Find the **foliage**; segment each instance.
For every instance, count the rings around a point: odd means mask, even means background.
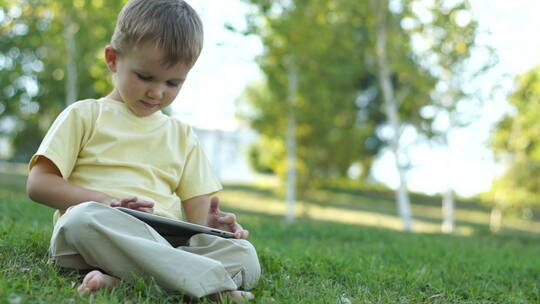
[[[538,118],[540,114],[540,66],[516,78],[516,90],[509,97],[510,104],[514,107],[513,111],[505,115],[497,125],[491,139],[491,145],[499,159],[507,166],[503,175],[494,181],[490,192],[499,205],[506,206],[522,207],[540,204],[540,143],[537,138],[540,131],[540,122]]]
[[[260,35],[266,47],[264,54],[259,57],[259,64],[266,76],[266,84],[249,88],[244,96],[257,111],[248,115],[253,127],[261,133],[265,139],[260,143],[259,151],[275,152],[273,159],[280,160],[271,164],[275,172],[285,174],[285,149],[276,149],[268,148],[267,143],[279,143],[283,147],[288,111],[294,111],[297,122],[297,131],[299,172],[305,182],[307,176],[320,177],[345,174],[351,158],[364,151],[368,151],[362,159],[365,165],[369,166],[374,153],[380,144],[372,134],[374,130],[368,124],[362,128],[355,128],[357,111],[354,101],[358,92],[358,83],[362,81],[360,72],[363,67],[362,58],[362,49],[355,51],[356,47],[361,44],[362,36],[358,29],[346,21],[350,17],[345,10],[335,8],[331,3],[320,1],[301,1],[292,9],[285,9],[280,16],[269,14],[265,17],[252,16],[250,32]],[[290,110],[287,100],[289,96],[288,79],[289,57],[299,72],[299,90],[295,97],[295,108]],[[330,23],[325,16],[331,13],[334,17]],[[368,144],[359,140],[349,140],[353,138],[365,138]],[[260,6],[261,12],[265,10],[264,4],[252,3]],[[265,21],[258,28],[256,22]]]
[[[352,164],[362,164],[362,179],[367,178],[373,160],[388,143],[388,137],[381,131],[388,123],[383,111],[382,95],[375,77],[377,73],[375,61],[375,37],[376,33],[374,12],[368,1],[339,0],[286,1],[244,0],[255,8],[255,12],[248,17],[249,26],[245,33],[260,35],[265,47],[264,53],[259,57],[258,62],[265,76],[265,83],[249,87],[241,100],[251,105],[252,110],[241,113],[261,135],[263,139],[255,150],[274,154],[272,164],[263,164],[283,176],[286,149],[269,149],[268,143],[275,145],[276,141],[284,147],[288,113],[293,110],[297,121],[298,164],[300,173],[300,185],[313,185],[315,180],[333,177],[344,177]],[[427,21],[415,9],[422,1],[400,1],[400,7],[391,7],[388,22],[388,56],[397,98],[400,102],[399,115],[404,126],[414,127],[419,133],[430,137],[434,135],[433,126],[434,115],[424,115],[422,109],[433,104],[435,85],[443,79],[441,69],[454,73],[463,68],[475,43],[476,23],[471,22],[465,26],[458,26],[455,15],[470,10],[465,1],[459,1],[452,7],[441,9],[445,2],[435,1],[429,12],[433,18]],[[434,38],[429,53],[438,58],[439,69],[433,69],[413,45],[413,39],[422,34]],[[298,70],[299,86],[294,107],[288,102],[289,96],[288,72],[291,59]],[[451,98],[459,99],[466,95],[457,87]],[[415,26],[404,26],[408,22]],[[449,112],[455,108],[448,107]]]
[[[462,127],[474,121],[479,113],[479,109],[472,109],[481,105],[482,97],[478,89],[470,85],[475,79],[484,75],[497,63],[497,58],[492,47],[482,44],[477,38],[479,33],[478,24],[473,18],[470,5],[467,0],[449,2],[442,0],[437,0],[416,10],[423,10],[432,18],[431,22],[421,22],[405,18],[408,32],[418,45],[417,51],[423,65],[427,67],[437,79],[437,88],[432,94],[432,102],[431,106],[433,116],[443,116],[448,122],[442,127],[434,128],[435,134],[447,145],[447,137],[452,128]],[[458,107],[464,103],[468,103],[467,107]]]
[[[108,73],[102,55],[103,48],[111,37],[116,16],[125,0],[106,1],[100,0],[79,0],[73,1],[29,0],[17,1],[3,0],[0,9],[0,94],[0,122],[3,126],[0,134],[12,140],[15,145],[15,155],[27,159],[36,149],[39,142],[36,138],[41,138],[57,114],[68,104],[76,100],[66,101],[65,82],[68,74],[67,65],[70,55],[66,48],[65,37],[66,31],[72,31],[74,35],[76,50],[73,60],[76,64],[77,74],[77,87],[78,95],[85,98],[95,98],[107,93],[111,89]],[[36,134],[29,139],[27,134]]]

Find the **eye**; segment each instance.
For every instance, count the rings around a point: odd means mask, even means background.
[[[174,82],[170,81],[167,81],[167,86],[172,87],[178,87],[179,85],[179,83]]]
[[[144,81],[148,81],[152,79],[152,77],[151,76],[147,76],[139,73],[135,73],[139,79],[143,80]]]

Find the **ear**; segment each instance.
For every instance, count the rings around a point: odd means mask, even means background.
[[[105,57],[106,63],[109,69],[113,73],[117,71],[117,64],[118,54],[116,50],[111,46],[107,45],[104,50]]]

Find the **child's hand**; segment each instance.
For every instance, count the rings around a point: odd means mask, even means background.
[[[207,225],[210,227],[232,232],[235,234],[235,238],[240,239],[247,239],[249,235],[249,231],[243,229],[237,221],[235,214],[226,212],[222,212],[219,208],[219,198],[216,196],[212,196],[210,203],[211,203],[210,208]]]
[[[110,203],[111,208],[112,207],[123,207],[153,214],[154,210],[153,205],[154,207],[154,202],[144,201],[145,200],[140,200],[135,196],[132,197],[128,197],[116,200]]]

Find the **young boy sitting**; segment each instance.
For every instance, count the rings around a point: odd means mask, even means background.
[[[195,11],[183,0],[132,0],[121,10],[110,45],[105,47],[105,59],[109,69],[113,73],[114,89],[108,96],[97,100],[89,99],[75,102],[63,111],[54,122],[36,153],[31,160],[27,188],[28,195],[35,201],[57,209],[54,220],[55,224],[50,246],[52,261],[62,267],[93,270],[87,274],[78,289],[81,294],[89,294],[105,287],[110,288],[120,280],[130,281],[138,277],[154,279],[157,284],[169,290],[178,291],[195,298],[224,293],[234,300],[240,301],[254,296],[246,291],[254,286],[260,275],[260,266],[255,249],[246,239],[249,233],[236,222],[235,214],[220,212],[218,198],[210,196],[222,188],[215,177],[194,133],[190,127],[177,120],[164,115],[160,110],[170,105],[178,94],[203,45],[203,31],[201,22]],[[121,206],[179,220],[183,215],[190,222],[234,232],[236,239],[226,239],[205,234],[193,235],[187,244],[172,244],[148,225],[112,207]]]

